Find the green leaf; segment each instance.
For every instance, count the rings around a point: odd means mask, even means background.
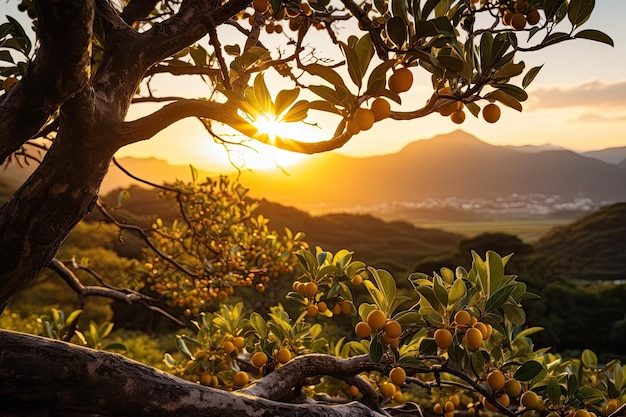
[[[354,50],[358,58],[359,65],[359,69],[360,77],[362,78],[364,74],[365,74],[374,55],[374,49],[370,34],[366,33],[364,36],[359,39],[354,48]]]
[[[520,326],[524,324],[526,320],[526,316],[524,311],[521,307],[511,304],[504,304],[502,307],[506,319],[513,325]]]
[[[356,85],[360,88],[362,84],[359,62],[358,57],[354,50],[348,45],[343,42],[338,42],[345,56],[348,70],[350,76],[352,81]]]
[[[106,345],[102,348],[102,350],[109,351],[114,350],[118,350],[127,352],[128,350],[127,346],[125,344],[118,342],[113,342]]]
[[[277,95],[275,101],[275,112],[276,116],[280,116],[288,107],[292,105],[299,95],[300,93],[300,88],[295,88],[290,90],[281,90]]]
[[[423,7],[421,11],[421,19],[427,19],[428,17],[439,3],[442,2],[439,0],[427,0]]]
[[[581,360],[584,366],[588,368],[593,369],[599,368],[597,355],[592,351],[588,349],[586,349],[582,351]]]
[[[464,63],[461,59],[455,56],[449,55],[440,55],[436,58],[443,67],[452,71],[458,73],[462,72],[464,67],[463,68]]]
[[[395,62],[391,59],[380,64],[373,69],[368,79],[368,88],[365,94],[371,94],[371,90],[375,84],[382,80],[386,83],[386,74],[389,69],[392,68]]]
[[[523,81],[522,82],[522,86],[523,88],[527,88],[535,78],[541,69],[542,69],[543,65],[535,67],[534,67],[529,70],[524,77]]]
[[[0,60],[12,63],[14,63],[13,57],[12,56],[10,52],[5,50],[1,50],[0,53]]]
[[[388,310],[388,309],[396,295],[396,286],[395,281],[393,277],[388,271],[381,269],[376,269],[369,267],[368,269],[375,281],[377,286],[380,290],[385,300],[385,304],[386,308],[382,310],[387,314],[391,313]]]
[[[426,300],[432,307],[435,311],[439,310],[440,305],[434,292],[432,288],[424,286],[420,286],[416,288],[416,289],[421,296],[423,296]]]
[[[176,341],[178,349],[188,361],[192,359],[192,355],[186,344],[182,338],[178,336],[177,337]]]
[[[586,39],[595,41],[607,44],[614,47],[614,42],[611,37],[600,31],[591,29],[583,30],[573,35],[575,39]]]
[[[323,85],[310,85],[309,90],[316,94],[328,102],[336,106],[344,107],[342,101],[339,97],[337,91],[327,86]]]
[[[568,18],[574,27],[578,27],[588,20],[592,12],[595,5],[595,0],[570,0],[568,11]]]
[[[433,289],[436,297],[438,301],[442,306],[447,307],[448,305],[448,293],[444,286],[443,282],[439,276],[435,276],[433,282]]]
[[[485,95],[485,99],[494,100],[501,102],[507,106],[512,108],[521,112],[523,109],[522,104],[518,100],[501,90],[495,90]]]
[[[427,355],[436,354],[437,352],[437,345],[434,339],[434,338],[427,337],[427,338],[422,339],[422,340],[419,347],[419,353],[422,355]]]
[[[363,283],[377,307],[382,311],[386,311],[388,306],[386,305],[386,301],[384,296],[382,292],[369,280],[365,280]]]
[[[83,311],[82,309],[78,309],[71,312],[69,316],[67,317],[66,322],[68,325],[72,323],[76,320],[77,320],[80,315],[81,315]]]
[[[547,388],[547,394],[548,398],[555,406],[560,404],[561,390],[560,385],[555,377],[550,377],[548,381]]]
[[[27,57],[31,51],[32,45],[30,39],[21,25],[16,19],[8,15],[6,15],[7,20],[12,24],[15,30],[14,33],[14,38],[19,39],[19,41],[22,46],[22,50]]]
[[[496,252],[492,251],[488,251],[486,255],[490,284],[490,290],[492,293],[500,288],[503,281],[504,275],[504,265],[500,256]]]
[[[392,42],[399,48],[403,46],[405,42],[407,37],[407,33],[406,31],[407,27],[403,19],[398,16],[395,16],[388,20],[386,24],[386,28],[387,34]]]
[[[519,332],[513,339],[514,340],[523,338],[544,330],[544,328],[542,327],[530,327]]]
[[[375,339],[371,341],[370,346],[369,354],[370,358],[374,363],[378,363],[381,359],[383,355],[384,351],[384,346],[380,340],[378,339],[380,338],[373,338]]]
[[[534,378],[542,372],[544,368],[538,361],[530,360],[519,367],[513,376],[516,380],[524,382],[529,381]]]
[[[98,331],[100,339],[103,339],[107,337],[111,332],[114,326],[114,324],[110,322],[103,322],[99,327]]]
[[[466,287],[464,281],[461,279],[456,279],[449,292],[449,302],[451,305],[455,303],[461,299],[466,293]]]
[[[578,393],[580,395],[586,400],[588,401],[599,400],[604,398],[604,394],[600,390],[587,386],[583,386],[579,388]]]
[[[323,65],[314,63],[308,65],[303,68],[305,71],[313,75],[319,76],[331,84],[335,86],[341,86],[346,87],[342,77],[338,73],[332,69]]]
[[[172,354],[166,353],[165,353],[163,361],[166,365],[169,368],[173,368],[175,367],[177,363],[171,355]]]
[[[324,100],[316,100],[309,103],[309,108],[314,110],[323,111],[336,114],[341,115],[341,112],[332,104]]]
[[[239,56],[241,53],[241,49],[239,45],[237,44],[233,44],[235,45],[226,45],[224,46],[224,50],[228,55],[235,56]]]

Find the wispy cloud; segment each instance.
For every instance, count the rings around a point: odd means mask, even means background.
[[[626,80],[622,80],[613,82],[606,82],[599,80],[591,80],[580,84],[567,86],[539,87],[529,92],[529,99],[526,107],[530,110],[535,110],[545,108],[582,107],[609,108],[615,109],[620,108],[626,109]]]
[[[626,121],[626,115],[609,116],[601,114],[595,113],[584,113],[574,118],[569,120],[573,122],[584,123],[601,123],[622,122]]]

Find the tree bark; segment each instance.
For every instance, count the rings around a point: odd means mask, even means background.
[[[249,416],[332,417],[337,416],[382,417],[383,415],[358,402],[336,405],[319,403],[309,404],[289,404],[244,393],[222,391],[186,381],[116,354],[85,348],[59,341],[8,331],[0,330],[0,402],[3,415],[17,416],[36,415],[82,415],[97,414],[107,416],[204,416],[236,417]]]

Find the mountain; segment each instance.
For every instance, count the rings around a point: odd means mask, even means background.
[[[602,208],[567,225],[555,228],[537,241],[534,246],[536,254],[542,257],[544,261],[542,265],[550,275],[564,277],[568,279],[599,280],[626,280],[626,220],[626,203],[616,203]]]
[[[529,145],[511,146],[507,146],[507,148],[518,151],[523,152],[536,153],[551,150],[568,150],[563,147],[550,144],[545,144],[543,145]]]
[[[626,161],[626,146],[624,147],[620,147],[608,148],[603,150],[591,151],[582,153],[582,155],[588,157],[598,159],[608,163],[615,164],[619,164]]]

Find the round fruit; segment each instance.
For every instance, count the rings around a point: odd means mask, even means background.
[[[257,292],[262,293],[265,291],[265,285],[262,283],[258,283],[256,286],[256,288]]]
[[[290,361],[291,359],[291,353],[288,349],[284,348],[281,348],[277,353],[275,357],[275,358],[279,363],[284,364]]]
[[[398,403],[402,403],[404,400],[403,394],[401,390],[397,390],[394,394],[393,396],[393,400]]]
[[[507,10],[503,13],[502,18],[502,20],[503,24],[507,26],[511,24],[511,19],[513,15],[514,14]]]
[[[465,340],[467,348],[471,351],[475,351],[475,350],[479,349],[483,341],[482,334],[479,329],[471,328],[466,331]]]
[[[435,331],[434,335],[434,339],[437,345],[440,349],[445,350],[452,344],[453,337],[450,331],[442,328]]]
[[[341,309],[341,313],[348,315],[352,313],[353,304],[349,301],[344,301],[343,303],[342,301],[340,305]]]
[[[526,25],[527,21],[525,16],[521,13],[514,13],[511,17],[510,21],[510,25],[516,30],[518,31],[523,30]]]
[[[190,317],[192,312],[191,313],[191,309],[187,308],[189,309],[185,309],[183,313],[186,317]]]
[[[540,399],[538,395],[535,392],[531,391],[527,391],[523,393],[520,399],[520,403],[525,407],[529,409],[536,409],[539,407]]]
[[[242,387],[248,384],[249,380],[249,377],[247,373],[242,371],[238,371],[240,372],[235,373],[233,377],[233,384],[238,387]]]
[[[445,87],[443,87],[437,90],[437,94],[440,96],[452,96],[453,94],[453,89],[447,86]]]
[[[464,112],[461,110],[453,112],[450,116],[451,120],[456,124],[462,124],[465,120],[466,116]]]
[[[386,333],[383,333],[383,337],[382,338],[385,345],[388,345],[392,347],[393,348],[397,348],[399,345],[399,338],[393,338],[389,337]]]
[[[395,393],[396,392],[396,388],[394,384],[389,382],[384,382],[386,383],[381,384],[379,389],[382,396],[387,398],[391,398]]]
[[[514,379],[510,379],[505,382],[504,387],[504,391],[505,391],[509,397],[514,398],[518,397],[521,393],[522,389],[520,382]]]
[[[317,305],[319,313],[324,313],[326,312],[328,308],[326,303],[324,301],[320,301]]]
[[[449,400],[454,404],[455,408],[457,408],[459,407],[461,402],[460,403],[460,398],[458,395],[454,394],[449,397]]]
[[[390,90],[396,93],[400,93],[408,91],[411,87],[413,83],[413,74],[407,67],[403,67],[396,70],[392,74],[389,79],[389,86]]]
[[[317,316],[319,311],[317,305],[313,304],[312,304],[307,307],[307,312],[308,316],[312,317],[316,317]]]
[[[394,384],[399,386],[403,385],[406,380],[406,373],[404,369],[400,367],[395,367],[390,371],[389,376],[389,377]]]
[[[375,121],[375,116],[372,110],[362,108],[358,108],[355,112],[353,117],[355,123],[361,131],[365,131],[370,129],[373,125]]]
[[[528,12],[526,18],[527,16],[527,23],[530,25],[536,25],[540,20],[540,15],[538,11],[539,10],[533,9]]]
[[[256,367],[256,368],[260,368],[264,366],[268,361],[268,356],[263,352],[257,352],[252,355],[250,360],[252,365]]]
[[[386,118],[390,115],[391,111],[391,107],[389,102],[383,98],[379,97],[372,102],[371,109],[374,115],[376,122]]]
[[[360,133],[360,129],[356,123],[353,119],[349,119],[347,122],[346,127],[347,132],[351,134],[351,135],[355,135],[359,133]]]
[[[274,32],[279,34],[283,32],[283,27],[280,25],[274,25]]]
[[[485,325],[487,329],[487,335],[486,339],[487,339],[491,336],[493,332],[493,328],[490,324],[486,323],[485,324]]]
[[[497,104],[491,103],[484,107],[482,112],[484,120],[488,122],[489,123],[494,123],[498,121],[500,117],[501,113],[501,111]]]
[[[574,412],[573,417],[591,417],[591,415],[587,410],[583,409],[579,409]]]
[[[504,407],[508,407],[510,403],[510,400],[507,394],[503,394],[494,400]],[[485,397],[482,400],[483,405],[489,410],[495,412],[500,412],[496,406],[489,400]]]
[[[433,412],[438,415],[442,415],[444,413],[443,408],[441,405],[441,404],[438,403],[433,406]]]
[[[311,298],[315,296],[318,290],[318,285],[314,282],[307,282],[304,287],[303,290],[303,295],[307,297]]]
[[[292,284],[292,289],[297,292],[298,288],[298,285],[301,283],[298,281],[294,281]]]
[[[455,112],[460,111],[462,108],[463,104],[459,101],[453,101],[451,102],[446,104],[442,106],[438,109],[439,113],[444,116],[449,116]]]
[[[356,324],[355,328],[355,332],[358,337],[362,338],[369,337],[371,333],[371,327],[365,322],[360,322]]]
[[[464,310],[461,310],[456,313],[454,317],[454,321],[459,325],[464,326],[469,325],[469,324],[471,320],[471,315],[468,311]]]
[[[353,285],[357,286],[362,284],[363,280],[362,276],[358,274],[357,274],[352,277],[351,282]]]
[[[505,378],[503,373],[498,370],[494,370],[488,374],[486,379],[487,383],[493,391],[497,391],[503,389],[505,385]]]
[[[446,413],[453,412],[454,412],[456,408],[453,402],[451,401],[446,401],[446,402],[444,405],[444,410]]]
[[[480,330],[482,334],[483,340],[487,340],[488,336],[488,330],[485,324],[481,322],[478,322],[472,326]]]
[[[210,386],[212,381],[212,376],[211,374],[207,372],[203,372],[200,376],[199,382],[203,385],[208,386]]]
[[[234,345],[236,347],[241,350],[242,349],[244,348],[245,344],[245,340],[243,337],[239,336],[234,338],[233,338],[232,342]]]
[[[350,394],[351,395],[356,397],[357,396],[360,394],[358,387],[351,385],[348,390]]]
[[[296,290],[299,294],[304,295],[306,286],[306,283],[299,282],[296,287]]]
[[[234,344],[232,342],[228,341],[223,343],[223,348],[225,352],[225,353],[229,354],[233,352],[236,348]]]
[[[380,310],[373,310],[368,314],[367,319],[367,323],[371,328],[375,330],[379,330],[383,328],[386,322],[386,315]]]
[[[267,0],[253,0],[252,4],[253,4],[254,9],[258,12],[262,13],[266,11],[267,10],[269,5],[269,1]]]
[[[387,336],[393,339],[400,337],[402,330],[401,326],[397,321],[393,320],[388,320],[385,324],[383,328],[384,331]]]

